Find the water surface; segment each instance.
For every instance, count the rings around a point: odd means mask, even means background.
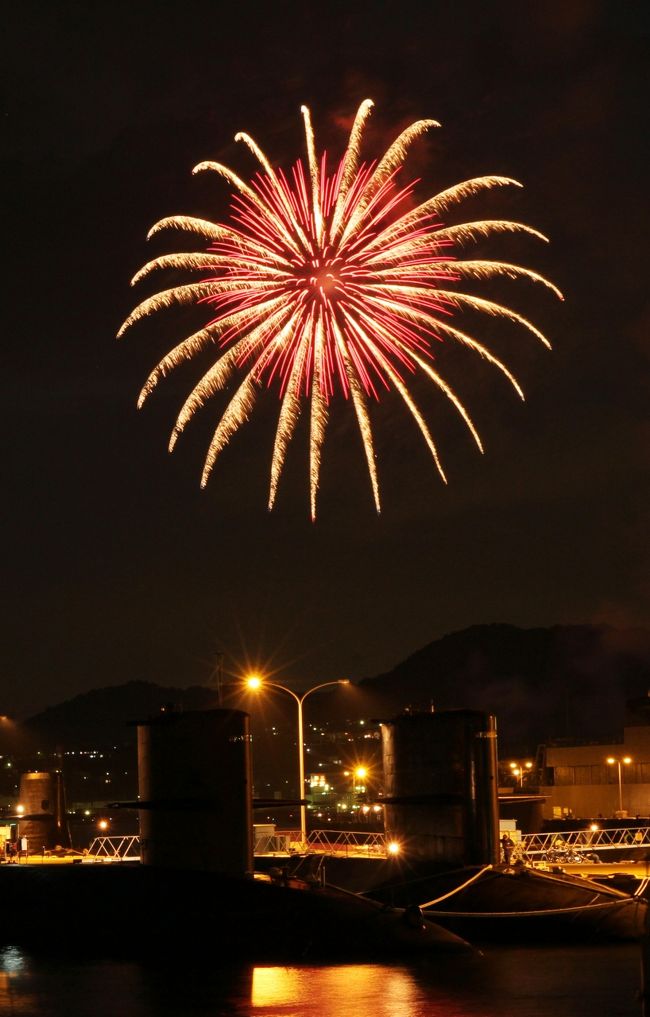
[[[485,950],[482,957],[449,959],[414,966],[377,964],[330,966],[262,966],[220,967],[216,955],[214,966],[169,960],[164,964],[41,957],[13,947],[0,951],[0,1015],[15,1017],[207,1017],[451,1017],[635,1017],[640,1017],[641,1009],[636,997],[639,984],[639,948],[633,944],[592,947],[497,948]]]

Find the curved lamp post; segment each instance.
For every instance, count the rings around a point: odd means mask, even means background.
[[[618,774],[619,808],[619,812],[623,812],[622,774],[621,764],[627,765],[631,764],[632,760],[631,756],[615,757],[609,756],[606,761],[610,765],[617,764]]]
[[[299,796],[302,802],[305,790],[304,739],[303,718],[303,703],[311,694],[325,687],[337,685],[350,685],[350,681],[346,678],[319,684],[309,689],[300,696],[291,689],[278,683],[264,680],[258,676],[250,676],[244,680],[246,687],[252,691],[258,691],[266,687],[278,689],[287,693],[295,700],[298,710],[298,751],[299,773]],[[306,805],[300,804],[300,821],[301,843],[304,847],[306,843],[307,828]]]

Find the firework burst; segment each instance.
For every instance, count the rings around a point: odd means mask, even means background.
[[[204,279],[162,291],[141,302],[121,327],[118,337],[141,318],[175,304],[205,303],[212,320],[171,350],[152,371],[138,399],[141,407],[161,379],[181,363],[216,345],[220,355],[184,402],[170,438],[170,452],[194,413],[238,375],[238,384],[217,425],[207,453],[201,483],[204,487],[219,455],[250,414],[263,387],[278,386],[280,407],[272,457],[269,508],[273,507],[284,462],[303,404],[309,407],[309,459],[311,515],[315,518],[322,449],[331,400],[337,390],[350,400],[357,418],[377,512],[381,505],[368,403],[383,389],[395,388],[416,422],[442,478],[446,481],[436,444],[406,382],[414,372],[422,372],[456,409],[482,452],[481,440],[466,408],[434,367],[433,342],[452,340],[472,350],[502,372],[523,400],[523,392],[510,370],[479,341],[457,326],[452,313],[467,308],[514,321],[549,348],[549,341],[528,319],[506,306],[462,291],[464,280],[495,277],[528,278],[561,295],[553,284],[532,270],[508,262],[464,259],[457,254],[460,244],[499,232],[523,232],[546,241],[535,228],[507,220],[484,220],[444,226],[440,217],[464,198],[494,187],[521,184],[504,176],[483,176],[464,181],[413,207],[413,185],[399,186],[397,175],[412,142],[438,122],[418,120],[401,133],[378,162],[362,165],[359,152],[363,129],[373,103],[366,99],[357,110],[345,155],[336,169],[328,173],[326,155],[317,156],[309,109],[302,107],[306,139],[307,170],[299,160],[288,175],[276,169],[249,135],[237,134],[262,167],[250,184],[219,162],[201,162],[192,172],[216,171],[234,188],[230,223],[222,224],[184,216],[168,217],[153,225],[148,237],[168,228],[193,233],[210,244],[205,252],[168,254],[147,263],[132,280],[134,284],[159,268],[203,273]]]

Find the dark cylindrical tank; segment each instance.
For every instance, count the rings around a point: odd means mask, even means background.
[[[248,713],[226,709],[186,712],[164,711],[154,719],[138,724],[138,754],[139,796],[143,804],[139,811],[142,861],[157,866],[212,870],[234,875],[253,873],[251,748]]]
[[[20,779],[19,802],[23,816],[18,823],[18,838],[27,838],[27,848],[30,853],[35,853],[58,846],[66,847],[70,846],[70,837],[66,816],[65,795],[61,771],[53,772],[30,772],[22,774]]]
[[[387,838],[399,843],[403,854],[413,859],[463,865],[499,862],[499,840],[496,730],[495,717],[482,712],[459,710],[406,714],[382,724],[383,756],[386,800],[385,819]]]

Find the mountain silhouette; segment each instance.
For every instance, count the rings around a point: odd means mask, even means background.
[[[647,695],[650,685],[650,632],[642,629],[623,630],[604,625],[556,626],[548,628],[522,629],[506,624],[478,625],[443,637],[429,644],[383,675],[363,680],[359,686],[373,695],[380,709],[389,713],[408,705],[414,709],[442,709],[467,708],[487,710],[497,716],[500,746],[507,746],[509,752],[532,752],[539,743],[554,740],[620,740],[628,699]]]
[[[343,719],[342,708],[367,717],[388,718],[408,708],[420,710],[466,708],[487,710],[497,716],[501,751],[531,753],[539,743],[554,740],[614,740],[621,739],[627,699],[646,696],[650,688],[650,631],[587,625],[526,629],[504,624],[473,626],[433,641],[384,674],[363,679],[358,687],[362,695],[353,700],[326,696],[316,710],[325,717]],[[146,719],[171,702],[183,710],[213,708],[218,705],[216,689],[202,686],[175,688],[138,680],[89,692],[47,709],[26,721],[23,727],[43,744],[82,747],[132,743],[135,739],[134,721]],[[288,722],[293,723],[292,703],[284,703]],[[226,700],[226,705],[242,707],[243,703]]]
[[[215,688],[192,686],[184,689],[140,681],[132,681],[125,684],[93,690],[51,707],[25,721],[23,726],[39,739],[41,743],[49,747],[60,745],[65,747],[88,748],[127,744],[136,741],[135,722],[146,719],[159,713],[162,708],[172,705],[183,710],[202,710],[216,707],[219,703]]]

